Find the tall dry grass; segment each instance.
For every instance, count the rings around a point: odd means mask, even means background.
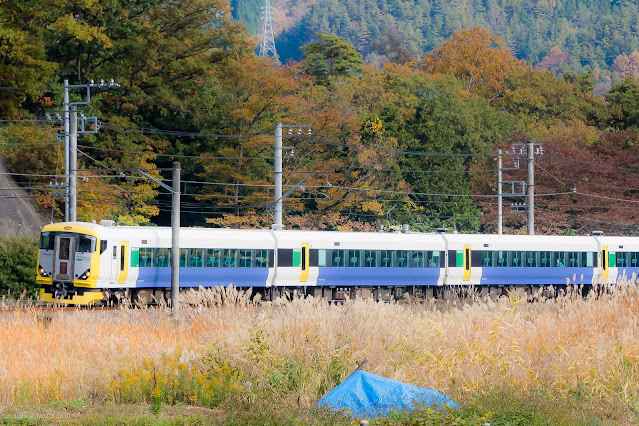
[[[551,393],[556,397],[580,394],[590,401],[634,407],[639,396],[639,290],[634,284],[625,282],[609,288],[598,296],[581,297],[574,293],[534,302],[515,295],[497,300],[414,303],[379,303],[363,299],[333,305],[314,298],[286,300],[257,304],[257,299],[228,288],[181,295],[192,307],[182,308],[182,321],[177,325],[171,322],[167,308],[106,311],[0,311],[0,404],[44,403],[56,400],[76,400],[97,401],[114,400],[119,388],[113,385],[127,372],[143,372],[148,364],[159,365],[172,358],[183,368],[203,369],[213,362],[234,368],[245,399],[257,398],[265,392],[295,399],[299,406],[309,406],[342,379],[364,359],[368,359],[366,370],[394,379],[441,391],[463,401],[466,396],[498,389]]]

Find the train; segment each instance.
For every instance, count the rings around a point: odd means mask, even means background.
[[[294,292],[335,301],[359,297],[380,300],[441,297],[445,289],[469,287],[484,294],[496,294],[506,288],[519,287],[532,291],[539,287],[575,285],[587,287],[625,279],[634,280],[639,273],[639,237],[608,236],[598,233],[588,236],[499,235],[450,233],[441,230],[431,233],[411,232],[407,226],[390,232],[358,232],[211,228],[181,228],[179,232],[179,289],[233,285],[238,288],[251,288],[269,300]],[[41,231],[36,275],[42,301],[78,305],[98,304],[125,298],[150,303],[168,298],[171,286],[172,228],[149,226],[120,226],[104,219],[101,223],[67,222],[46,224]]]

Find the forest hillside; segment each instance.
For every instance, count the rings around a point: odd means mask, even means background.
[[[283,60],[301,58],[301,47],[314,39],[316,32],[334,33],[345,38],[357,48],[367,62],[380,63],[379,57],[388,49],[388,42],[400,38],[415,59],[438,46],[456,30],[477,26],[481,26],[502,39],[513,55],[543,69],[559,70],[566,68],[574,72],[598,70],[597,83],[611,78],[614,83],[623,79],[624,58],[639,50],[639,3],[635,1],[587,0],[365,0],[354,1],[325,0],[274,0],[275,13],[274,28],[278,53]],[[233,13],[236,19],[243,20],[253,35],[258,33],[263,0],[232,0]]]

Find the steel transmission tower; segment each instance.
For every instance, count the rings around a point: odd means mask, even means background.
[[[265,4],[262,8],[262,16],[261,33],[258,56],[262,57],[270,55],[273,58],[277,60],[278,56],[275,47],[273,29],[273,18],[274,10],[271,4],[271,0],[265,0]]]

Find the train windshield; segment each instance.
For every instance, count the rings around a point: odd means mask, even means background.
[[[95,252],[97,247],[97,238],[89,235],[73,233],[53,232],[42,232],[40,240],[40,249],[47,250],[53,250],[56,236],[63,234],[67,236],[75,237],[76,252],[87,253]]]
[[[41,233],[40,244],[40,249],[49,250],[53,250],[56,232],[43,232]]]

